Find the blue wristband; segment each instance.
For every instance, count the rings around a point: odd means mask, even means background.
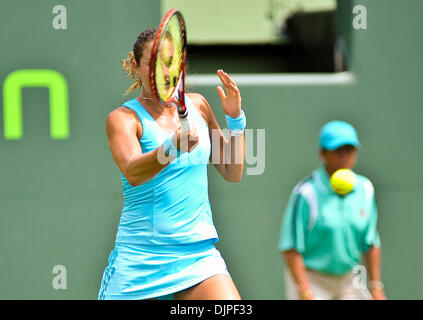
[[[241,108],[241,116],[237,118],[233,118],[225,114],[227,125],[228,128],[232,131],[242,131],[245,129],[246,125],[246,119],[244,111]]]

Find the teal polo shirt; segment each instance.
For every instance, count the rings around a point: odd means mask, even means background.
[[[370,180],[363,176],[356,174],[356,181],[352,191],[344,196],[337,195],[331,187],[329,177],[322,164],[316,171],[296,185],[291,194],[282,223],[278,248],[281,252],[294,249],[302,254],[306,268],[324,273],[335,275],[342,275],[352,270],[361,260],[363,253],[373,246],[380,247],[380,241],[377,229],[377,209],[373,186]]]

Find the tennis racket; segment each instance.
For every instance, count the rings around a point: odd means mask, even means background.
[[[152,92],[156,99],[162,102],[169,103],[175,103],[178,111],[182,132],[187,132],[189,128],[188,117],[188,111],[185,105],[185,77],[186,55],[186,29],[184,20],[182,14],[176,9],[171,9],[166,13],[161,22],[155,38],[151,55],[150,68],[150,81]]]

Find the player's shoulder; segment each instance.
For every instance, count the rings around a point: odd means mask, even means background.
[[[134,130],[139,127],[142,131],[142,127],[137,115],[136,116],[136,112],[124,106],[121,106],[114,109],[109,112],[106,118],[106,131],[109,135],[115,132],[120,132],[124,128],[134,128]]]
[[[107,116],[106,119],[107,122],[112,122],[121,121],[127,119],[134,119],[135,116],[136,118],[136,112],[122,105],[110,111]]]
[[[202,94],[195,92],[187,92],[186,94],[191,100],[195,99],[196,100],[200,100],[204,99],[205,100],[204,96]]]
[[[187,93],[187,95],[193,104],[200,113],[207,123],[209,123],[209,119],[211,119],[212,111],[212,110],[208,102],[204,96],[199,93]]]
[[[196,107],[198,109],[204,111],[208,111],[211,109],[206,99],[202,94],[198,93],[190,92],[191,93],[187,93],[187,95],[191,101]]]
[[[137,114],[135,110],[137,108],[137,104],[139,105],[137,98],[134,98],[123,102],[122,104],[111,111],[109,112],[108,117],[113,118],[138,118]]]

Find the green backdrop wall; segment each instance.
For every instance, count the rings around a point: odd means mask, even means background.
[[[55,30],[52,26],[54,1],[9,0],[0,2],[0,38],[1,42],[0,83],[13,71],[21,69],[54,69],[65,77],[69,92],[69,138],[53,140],[50,135],[48,92],[47,88],[23,88],[23,138],[14,140],[4,138],[4,104],[0,111],[0,299],[96,299],[102,274],[110,251],[113,247],[122,201],[119,173],[110,155],[105,134],[105,119],[108,113],[129,98],[122,95],[129,83],[121,69],[119,59],[126,55],[139,31],[160,23],[159,1],[60,1],[67,8],[67,30]],[[420,275],[422,261],[423,189],[421,167],[423,161],[422,126],[423,41],[420,36],[423,23],[420,17],[423,5],[420,0],[392,1],[356,1],[351,3],[365,5],[367,9],[368,30],[352,30],[350,20],[343,23],[352,38],[353,65],[347,81],[336,83],[306,81],[302,83],[290,83],[290,75],[277,83],[253,85],[240,81],[240,87],[249,128],[266,130],[266,168],[262,175],[245,175],[239,184],[226,182],[209,166],[210,199],[220,239],[218,246],[244,299],[284,299],[283,261],[277,249],[279,230],[288,196],[293,186],[319,164],[317,153],[317,135],[320,128],[327,121],[335,119],[347,120],[356,126],[363,145],[356,169],[374,182],[379,208],[379,227],[383,251],[382,275],[388,297],[398,299],[422,299],[423,279]],[[223,127],[224,118],[214,84],[201,84],[193,78],[194,89],[206,96]],[[52,286],[55,265],[65,265],[67,273],[66,290],[57,290]],[[216,60],[216,69],[222,66]]]

